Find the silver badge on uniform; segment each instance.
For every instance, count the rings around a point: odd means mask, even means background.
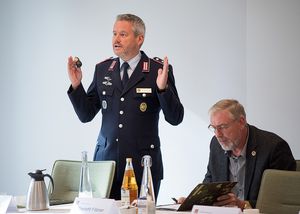
[[[107,104],[106,100],[103,100],[102,103],[102,107],[103,109],[107,109]]]
[[[109,81],[113,80],[109,77],[107,76],[103,78],[107,81],[104,81],[101,83],[107,86],[109,85],[109,86],[113,84]]]

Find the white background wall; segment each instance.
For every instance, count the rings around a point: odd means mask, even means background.
[[[66,94],[69,83],[66,68],[67,58],[70,54],[79,56],[83,63],[84,76],[83,84],[87,88],[92,79],[95,64],[113,55],[111,46],[112,28],[116,15],[120,13],[136,13],[146,22],[146,40],[142,48],[150,57],[167,55],[173,67],[179,94],[185,109],[185,117],[183,123],[176,127],[167,124],[161,114],[160,132],[165,171],[165,178],[162,183],[158,203],[170,203],[170,197],[184,196],[189,193],[193,187],[203,179],[206,169],[209,141],[212,135],[206,128],[209,123],[207,109],[220,98],[237,98],[246,108],[249,122],[261,128],[276,132],[289,142],[295,158],[300,159],[300,147],[297,141],[300,116],[299,86],[300,74],[299,70],[300,56],[300,0],[188,0],[143,1],[131,0],[126,1],[70,0],[26,0],[0,0],[0,66],[0,94],[1,98],[0,113],[1,172],[0,179],[0,192],[15,195],[26,194],[30,179],[27,173],[36,169],[45,169],[50,174],[52,165],[56,159],[80,159],[81,150],[87,150],[91,160],[100,125],[101,117],[100,113],[91,123],[82,124],[78,119]]]

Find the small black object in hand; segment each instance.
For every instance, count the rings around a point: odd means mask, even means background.
[[[171,198],[177,205],[178,201],[176,198],[173,197]]]
[[[79,68],[82,66],[82,63],[78,57],[74,57],[76,67]]]

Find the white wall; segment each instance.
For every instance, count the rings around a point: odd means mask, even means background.
[[[300,87],[299,80],[300,82],[300,38],[300,0],[290,0],[286,1],[280,0],[269,0],[265,1],[255,0],[253,1],[247,1],[247,90],[246,98],[247,96],[248,117],[253,123],[277,133],[289,142],[295,157],[300,159],[300,149],[297,132],[299,127],[300,115],[299,111],[300,107],[300,101],[299,97]]]
[[[101,117],[100,113],[91,123],[82,124],[78,119],[66,94],[69,83],[66,68],[67,56],[78,55],[83,63],[84,76],[83,83],[87,88],[91,80],[95,64],[104,59],[113,55],[111,47],[112,25],[117,14],[130,12],[139,15],[146,23],[146,40],[142,49],[151,57],[167,55],[174,68],[176,82],[181,100],[185,107],[185,118],[181,125],[174,127],[166,123],[161,115],[160,131],[165,171],[165,178],[162,183],[158,203],[171,203],[170,197],[184,196],[198,183],[202,181],[206,169],[209,141],[212,135],[207,129],[208,121],[207,110],[213,103],[222,98],[234,98],[239,100],[245,105],[248,115],[248,120],[265,129],[269,129],[282,135],[290,144],[296,158],[300,159],[299,145],[296,140],[297,134],[295,129],[298,125],[299,117],[299,100],[296,93],[300,91],[297,82],[299,78],[299,24],[299,1],[284,0],[280,1],[238,0],[192,0],[188,1],[172,0],[144,2],[135,0],[124,1],[70,0],[54,0],[50,1],[30,0],[25,1],[11,0],[0,0],[0,17],[1,31],[0,38],[1,64],[0,91],[1,100],[0,123],[1,163],[0,192],[15,195],[26,194],[30,179],[27,172],[45,168],[50,174],[52,163],[57,159],[80,159],[81,150],[87,150],[91,160],[100,125]]]

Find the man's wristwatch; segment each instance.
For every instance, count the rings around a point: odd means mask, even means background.
[[[250,201],[244,201],[243,211],[245,209],[252,209],[252,207],[250,203],[248,202]]]

